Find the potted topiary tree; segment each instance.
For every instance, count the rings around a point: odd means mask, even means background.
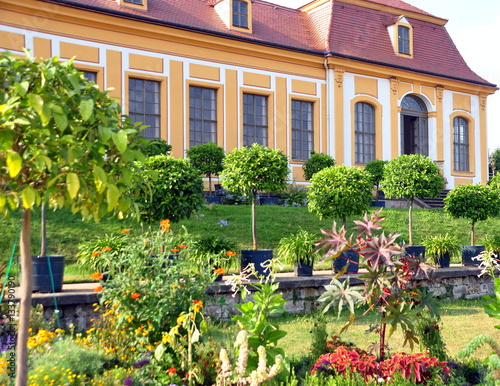
[[[258,274],[264,276],[264,270],[261,265],[272,258],[272,250],[258,250],[258,246],[256,220],[256,208],[257,196],[259,191],[280,191],[284,189],[289,172],[287,156],[281,151],[276,149],[271,149],[255,143],[250,147],[244,147],[239,149],[235,149],[226,155],[224,161],[224,168],[220,175],[221,184],[227,190],[237,194],[250,196],[251,202],[251,210],[252,250],[241,250],[242,266],[243,270],[251,262],[253,262]]]
[[[225,154],[224,149],[214,143],[207,143],[191,147],[186,153],[193,166],[199,170],[201,174],[206,175],[209,180],[209,197],[208,202],[220,202],[220,197],[212,197],[212,175],[218,175],[223,169],[223,164],[222,164]]]
[[[376,186],[376,190],[375,199],[378,201],[383,196],[380,190],[380,183],[383,178],[384,169],[385,165],[388,161],[380,160],[373,160],[368,162],[365,169],[371,176],[372,183]],[[381,203],[376,206],[382,206]]]
[[[475,246],[475,225],[477,221],[487,220],[487,218],[497,216],[500,212],[500,196],[497,190],[485,185],[475,185],[467,184],[457,186],[448,193],[444,200],[445,206],[445,212],[455,218],[463,218],[471,220],[471,246],[462,246],[462,263],[465,265],[479,265],[478,261],[475,262],[471,259],[484,250],[484,246]]]
[[[450,266],[451,257],[460,253],[461,249],[460,245],[456,237],[447,234],[445,235],[430,236],[424,240],[424,245],[426,249],[426,254],[433,257],[433,263],[437,266],[441,268],[446,268]]]
[[[302,167],[303,169],[304,177],[306,181],[310,181],[315,173],[328,167],[334,166],[335,162],[334,158],[329,155],[321,153],[317,153],[313,151],[309,159],[304,163]]]
[[[318,239],[316,234],[301,229],[295,233],[280,239],[277,252],[279,257],[283,258],[283,262],[290,264],[294,266],[294,271],[296,276],[312,276],[314,263],[315,259],[318,255],[315,244]]]
[[[408,224],[409,241],[409,245],[413,246],[413,235],[412,231],[413,225],[412,217],[413,203],[415,198],[422,198],[426,197],[433,198],[437,197],[441,191],[444,184],[444,179],[435,163],[429,157],[419,154],[411,154],[409,155],[402,155],[391,160],[384,166],[384,174],[381,185],[386,197],[403,198],[409,200]],[[424,251],[419,252],[413,251],[413,254],[421,254],[424,259]]]
[[[136,200],[142,203],[141,212],[141,217],[149,221],[160,221],[164,219],[168,219],[173,222],[177,222],[185,218],[189,218],[195,211],[203,207],[204,203],[203,190],[203,183],[198,170],[186,159],[175,158],[169,155],[156,155],[148,158],[142,162],[138,162],[139,173],[145,181],[151,183],[151,192],[142,191]]]
[[[362,169],[341,165],[337,165],[322,170],[318,172],[312,177],[311,184],[308,195],[308,209],[317,215],[321,218],[336,218],[342,220],[343,228],[345,231],[347,216],[361,215],[369,209],[373,195],[371,191],[372,187],[371,179],[369,173]],[[351,251],[343,251],[341,256],[331,256],[334,261],[334,268],[337,272],[349,262],[358,257],[357,254],[352,254]],[[356,266],[356,272],[358,265],[354,264],[348,269],[350,273]],[[324,234],[329,234],[328,231],[321,230]]]
[[[23,58],[4,52],[0,57],[0,152],[0,211],[4,214],[21,206],[22,222],[20,241],[21,263],[20,308],[17,341],[17,362],[16,385],[27,385],[28,355],[27,343],[31,307],[32,287],[31,221],[33,209],[45,202],[55,209],[69,207],[75,212],[80,212],[84,218],[93,218],[97,220],[107,214],[121,214],[133,208],[133,196],[123,195],[128,189],[140,189],[143,180],[134,179],[134,161],[144,157],[137,147],[139,131],[134,128],[130,120],[124,120],[118,103],[85,79],[82,73],[74,68],[71,60],[62,64],[57,57],[43,61],[29,57]]]

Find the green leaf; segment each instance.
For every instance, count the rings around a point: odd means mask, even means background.
[[[0,192],[0,210],[3,210],[4,206],[5,208],[6,203],[6,199],[4,194]]]
[[[159,344],[155,350],[155,351],[154,355],[156,360],[160,361],[163,356],[163,355],[165,352],[165,347],[162,343],[160,344]]]
[[[5,150],[10,149],[13,145],[14,144],[15,132],[12,130],[7,129],[3,129],[1,130],[0,131],[0,148],[1,150]]]
[[[99,193],[103,192],[105,188],[105,184],[107,183],[107,176],[105,172],[101,167],[95,165],[94,170],[94,181],[97,189]]]
[[[75,173],[68,173],[66,177],[66,181],[69,195],[71,199],[74,199],[77,195],[80,188],[80,181],[78,175]]]
[[[115,133],[112,133],[112,137],[113,141],[120,152],[120,153],[124,153],[127,148],[128,138],[128,137],[124,130],[121,130]]]
[[[52,111],[48,105],[44,104],[41,112],[40,115],[42,122],[43,126],[47,126],[49,124],[52,117]]]
[[[6,160],[7,166],[9,170],[9,176],[12,178],[16,177],[20,172],[22,168],[22,159],[20,155],[16,152],[12,151],[8,151]]]
[[[22,126],[26,126],[31,124],[30,120],[28,118],[24,117],[19,117],[14,120],[15,125],[16,124]]]
[[[94,106],[94,101],[93,99],[90,99],[86,100],[82,100],[80,103],[79,107],[79,111],[83,120],[87,121],[91,116],[93,112]]]
[[[23,207],[26,208],[31,208],[34,206],[36,198],[36,192],[31,186],[27,186],[23,189],[22,194]]]
[[[25,82],[17,83],[16,82],[15,87],[18,93],[22,96],[26,95],[27,92],[29,87],[29,82],[27,81],[23,81]]]
[[[40,95],[34,94],[29,94],[28,97],[29,105],[40,115],[42,115],[44,103],[43,99]]]
[[[67,118],[65,114],[61,114],[57,113],[54,112],[54,119],[57,126],[60,131],[62,131],[67,128],[68,123]]]
[[[120,195],[118,188],[113,184],[108,184],[107,187],[107,194],[106,196],[108,204],[108,211],[110,211],[114,209],[117,205]]]

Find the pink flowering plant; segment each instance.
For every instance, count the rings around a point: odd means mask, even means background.
[[[433,313],[432,298],[419,284],[428,278],[427,270],[431,267],[415,257],[403,254],[404,248],[396,242],[399,234],[373,233],[382,229],[380,224],[385,218],[379,215],[381,210],[376,210],[369,218],[366,214],[362,221],[353,221],[356,225],[353,229],[358,232],[356,236],[348,236],[344,225],[338,230],[335,222],[331,231],[320,229],[324,237],[316,243],[318,250],[322,250],[324,254],[323,260],[330,260],[339,256],[344,250],[351,249],[357,252],[360,256],[360,266],[366,271],[358,277],[364,284],[361,290],[350,287],[349,277],[343,282],[338,279],[342,271],[325,287],[326,291],[317,299],[324,304],[323,312],[327,312],[332,307],[337,307],[339,316],[345,304],[351,312],[348,321],[341,331],[346,331],[353,322],[371,312],[377,312],[379,316],[379,323],[371,330],[379,335],[379,341],[372,349],[378,349],[379,360],[385,360],[386,341],[398,328],[402,330],[404,339],[403,345],[407,344],[412,348],[418,340],[412,318],[412,311],[418,307],[422,308],[427,307]],[[360,316],[356,317],[354,307],[365,306],[366,310]]]

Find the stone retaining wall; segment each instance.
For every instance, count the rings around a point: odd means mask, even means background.
[[[432,270],[432,281],[427,281],[423,283],[434,292],[442,300],[471,299],[494,294],[493,280],[490,276],[478,277],[480,270],[474,267],[451,267]],[[94,305],[98,300],[98,295],[92,292],[86,293],[60,293],[39,295],[33,298],[33,305],[42,304],[48,318],[54,311],[54,296],[58,305],[62,326],[67,327],[72,323],[79,332],[91,327],[93,319],[98,318],[98,313],[94,311]],[[311,277],[278,277],[277,281],[280,283],[280,290],[287,301],[286,309],[291,313],[300,313],[309,312],[316,302],[317,298],[324,292],[324,286],[330,283],[333,275],[321,274],[316,273]],[[222,282],[217,282],[207,291],[216,300],[211,304],[206,305],[206,312],[218,318],[229,319],[235,312],[234,304],[241,301],[240,293],[233,297],[230,286]],[[351,274],[351,285],[361,284],[357,274]],[[348,275],[343,275],[340,280],[344,280]]]

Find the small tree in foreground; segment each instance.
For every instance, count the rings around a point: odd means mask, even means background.
[[[202,175],[206,175],[209,179],[209,193],[211,196],[212,190],[212,180],[211,182],[212,175],[218,175],[223,169],[223,161],[225,154],[224,149],[214,143],[208,143],[191,147],[186,153],[194,167],[198,169]]]
[[[5,214],[22,206],[22,225],[20,241],[22,275],[21,279],[19,327],[17,343],[17,363],[16,386],[27,385],[28,357],[27,345],[32,293],[31,230],[31,219],[33,208],[45,202],[55,209],[69,207],[75,213],[80,212],[84,218],[93,218],[97,220],[109,213],[122,214],[131,209],[133,197],[122,194],[131,188],[137,189],[143,181],[135,179],[134,161],[145,157],[137,149],[139,133],[128,120],[123,120],[119,104],[84,78],[83,74],[74,68],[71,61],[62,63],[56,58],[40,61],[30,57],[20,58],[9,53],[3,53],[0,58],[0,212]]]
[[[476,222],[486,220],[487,218],[497,216],[500,212],[500,196],[498,191],[489,186],[481,185],[475,185],[467,184],[457,186],[448,193],[444,200],[445,206],[445,212],[455,218],[465,218],[471,220],[471,245],[475,245],[475,226]]]
[[[438,196],[442,189],[445,183],[444,178],[439,172],[438,168],[432,160],[426,156],[419,154],[411,154],[409,155],[402,155],[393,159],[386,164],[384,168],[384,176],[381,185],[387,197],[404,198],[409,200],[409,219],[408,223],[409,237],[409,244],[413,245],[413,238],[412,229],[413,225],[412,218],[412,211],[414,198],[434,198]]]
[[[224,168],[220,176],[222,186],[227,190],[242,195],[248,195],[251,199],[252,223],[252,231],[253,249],[257,251],[256,214],[256,206],[257,196],[259,191],[268,192],[274,192],[283,190],[286,185],[286,180],[289,174],[288,161],[286,156],[282,151],[275,149],[271,149],[255,143],[250,147],[244,147],[239,149],[235,149],[226,155],[224,161]]]
[[[341,219],[344,227],[348,216],[363,214],[370,206],[371,201],[373,197],[371,191],[372,186],[369,173],[359,168],[340,165],[336,165],[322,170],[315,174],[312,179],[308,195],[308,210],[321,218],[326,218]]]
[[[311,152],[310,158],[304,163],[303,168],[304,177],[307,181],[311,180],[314,174],[324,169],[335,165],[335,159],[329,155],[321,153]]]

